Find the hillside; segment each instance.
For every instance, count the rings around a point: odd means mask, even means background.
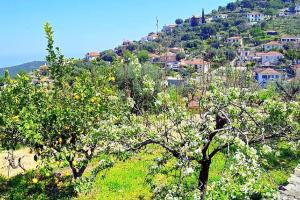
[[[11,76],[15,77],[18,73],[22,72],[26,72],[27,73],[37,69],[42,65],[46,64],[45,63],[44,61],[34,61],[30,62],[15,66],[4,68],[0,68],[0,76],[3,76],[5,71],[8,70]]]

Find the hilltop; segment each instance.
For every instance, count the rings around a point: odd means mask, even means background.
[[[42,65],[43,65],[47,62],[43,61],[31,61],[33,62],[29,62],[22,64],[10,67],[2,68],[0,68],[0,77],[3,76],[5,71],[8,70],[11,76],[15,77],[18,73],[23,72],[28,73],[37,69]]]

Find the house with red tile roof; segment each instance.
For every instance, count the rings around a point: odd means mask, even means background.
[[[195,68],[198,72],[202,72],[206,73],[210,69],[211,65],[210,63],[200,58],[196,58],[198,59],[188,60],[181,60],[180,65],[180,66],[184,68],[185,67],[191,67]]]
[[[90,61],[94,60],[100,57],[100,52],[88,52],[85,56],[85,60]]]
[[[261,53],[257,53],[258,56],[261,57],[261,63],[264,64],[264,63],[277,64],[281,61],[279,60],[284,58],[284,55],[282,53],[274,51],[269,51],[271,52]]]
[[[285,74],[274,69],[270,68],[256,68],[254,69],[255,75],[255,77],[259,84],[264,86],[264,85],[273,80],[285,79],[288,77]]]
[[[171,52],[168,52],[160,56],[160,62],[165,63],[174,63],[178,62],[176,58],[176,54]]]
[[[282,49],[283,47],[284,46],[280,43],[276,41],[273,41],[269,42],[263,45],[264,51],[269,51]]]
[[[182,48],[176,47],[172,47],[174,48],[170,48],[169,51],[173,53],[177,53],[176,54],[180,52],[184,52],[184,49]]]

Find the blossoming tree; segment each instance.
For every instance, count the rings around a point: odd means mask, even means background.
[[[260,194],[264,197],[269,197],[276,194],[266,185],[258,187],[256,182],[263,178],[259,176],[261,171],[256,150],[257,144],[274,145],[281,140],[299,140],[299,101],[284,102],[277,94],[265,89],[259,90],[232,88],[227,88],[223,86],[221,81],[215,81],[204,94],[199,102],[199,109],[192,111],[188,110],[185,100],[178,97],[172,99],[168,93],[160,93],[156,101],[157,115],[152,117],[149,125],[143,127],[143,131],[135,137],[136,145],[129,145],[131,150],[138,150],[150,144],[160,145],[166,152],[163,157],[157,160],[157,165],[150,169],[150,174],[164,174],[168,177],[173,177],[173,181],[162,184],[154,184],[157,199],[164,198],[170,199],[177,198],[188,198],[203,199],[208,196],[213,199],[226,198],[233,198],[232,194],[236,194],[236,198],[246,199],[256,194]],[[228,155],[229,160],[225,167],[221,180],[210,184],[208,182],[213,159],[221,152]]]

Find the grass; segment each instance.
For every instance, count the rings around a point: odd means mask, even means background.
[[[113,168],[99,174],[98,175],[92,191],[85,195],[81,194],[75,199],[80,200],[88,200],[92,199],[99,200],[150,200],[152,196],[151,187],[144,182],[147,175],[148,168],[153,162],[154,158],[160,156],[163,152],[160,148],[150,147],[147,150],[124,161],[117,161]],[[281,150],[281,154],[279,157],[272,154],[266,157],[268,165],[265,168],[267,172],[265,175],[267,177],[263,180],[267,183],[272,182],[275,189],[280,185],[285,185],[289,177],[296,165],[300,163],[300,152],[292,151],[288,146],[282,145]],[[42,199],[45,195],[45,187],[39,187],[32,185],[31,180],[34,176],[34,172],[28,172],[27,174],[16,176],[8,180],[4,177],[0,177],[0,196],[9,199],[33,199],[31,198]],[[220,180],[224,167],[226,164],[226,158],[225,154],[221,153],[214,157],[210,171],[209,182]],[[62,188],[58,190],[54,188],[58,196],[66,197],[69,193]],[[91,170],[96,164],[98,160],[94,160],[88,170]],[[165,178],[160,181],[165,183]]]
[[[161,151],[155,149],[151,154],[143,152],[124,162],[121,161],[117,162],[113,168],[104,174],[104,173],[98,175],[93,191],[86,195],[82,195],[78,197],[78,200],[88,200],[92,199],[99,200],[105,199],[106,200],[146,200],[151,199],[152,194],[149,186],[144,181],[148,171],[148,167],[152,164],[154,158],[160,155]],[[222,154],[218,154],[214,159],[212,165],[210,173],[210,181],[215,181],[220,180],[222,172],[225,162],[225,156]]]
[[[147,154],[143,152],[138,155],[133,157],[125,162],[120,161],[116,163],[114,167],[107,172],[99,174],[95,183],[95,187],[91,193],[85,196],[78,196],[80,200],[98,199],[100,200],[104,199],[109,200],[122,200],[126,199],[130,200],[137,199],[151,199],[151,194],[150,187],[144,183],[144,179],[147,174],[147,170],[150,165],[156,154]]]

